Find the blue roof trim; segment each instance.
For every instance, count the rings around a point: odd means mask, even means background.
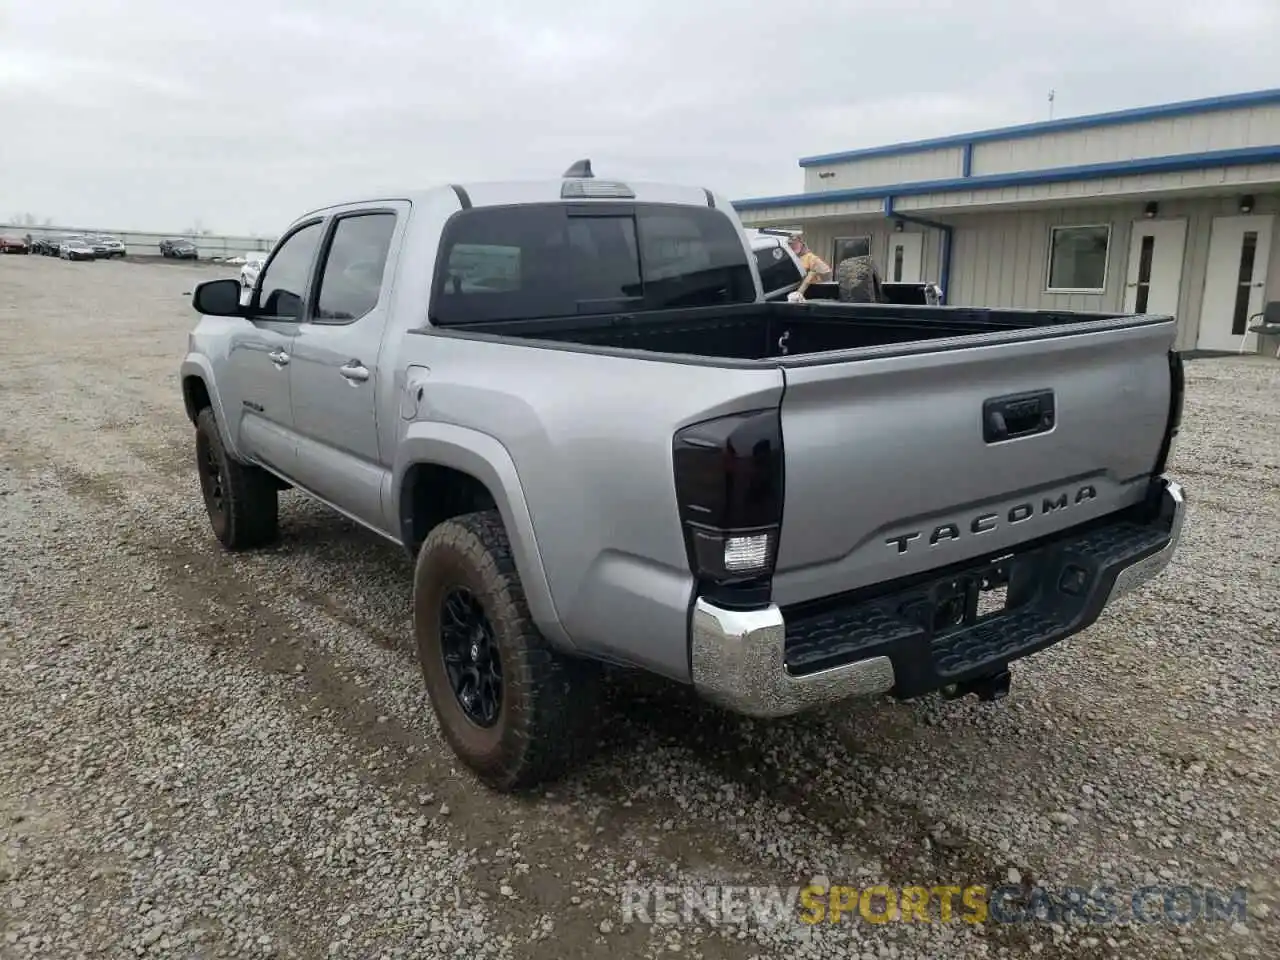
[[[1142,159],[1052,168],[1037,170],[913,182],[835,191],[821,191],[790,195],[744,199],[731,203],[737,211],[760,209],[775,206],[800,206],[865,199],[1042,184],[1120,176],[1178,172],[1196,169],[1280,162],[1280,145],[1272,145]]]
[[[806,167],[858,159],[892,156],[951,147],[963,147],[967,144],[1020,138],[1062,132],[1226,110],[1269,105],[1280,103],[1280,88],[1270,89],[1061,119],[1024,124],[975,132],[807,157],[800,159],[799,166]]]

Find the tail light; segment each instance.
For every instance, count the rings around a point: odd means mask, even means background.
[[[1164,473],[1173,450],[1174,444],[1179,433],[1183,413],[1185,390],[1185,380],[1184,363],[1181,353],[1175,350],[1170,350],[1168,356],[1171,383],[1169,409],[1166,431],[1153,472],[1157,475]]]
[[[675,434],[673,445],[675,486],[689,563],[703,597],[727,606],[752,606],[768,602],[779,537],[783,499],[783,448],[779,410],[767,409],[716,418],[686,427]]]

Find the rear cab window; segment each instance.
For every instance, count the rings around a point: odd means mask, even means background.
[[[433,292],[431,322],[444,326],[490,321],[546,318],[754,302],[756,295],[754,279],[739,235],[730,219],[715,209],[668,204],[548,203],[472,209],[455,214],[444,230]]]

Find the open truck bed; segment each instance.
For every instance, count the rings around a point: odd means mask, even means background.
[[[712,360],[755,361],[808,358],[822,363],[816,355],[857,351],[867,355],[910,353],[1056,337],[1159,323],[1168,318],[1123,314],[877,304],[759,302],[748,304],[563,318],[482,322],[451,328],[451,334],[515,339],[569,347],[592,347]]]

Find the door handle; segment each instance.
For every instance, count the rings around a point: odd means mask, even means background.
[[[363,382],[369,379],[369,370],[357,360],[353,360],[339,368],[340,374],[349,381],[356,382]]]
[[[269,354],[269,357],[274,364],[281,366],[288,364],[290,357],[284,350],[278,348]]]
[[[1053,390],[1043,390],[1025,394],[992,398],[983,403],[984,440],[987,444],[1046,432],[1052,429],[1055,418],[1055,404]]]

